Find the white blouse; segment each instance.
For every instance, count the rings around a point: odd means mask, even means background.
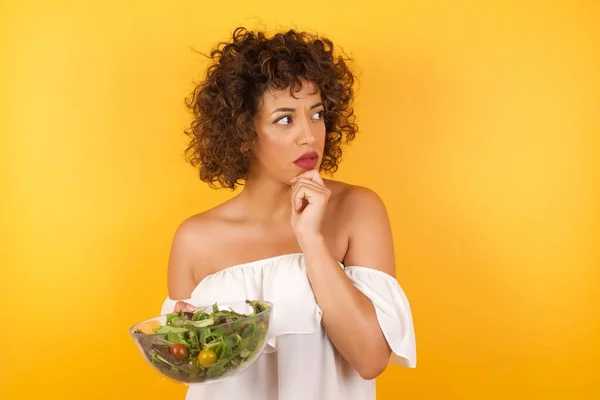
[[[322,312],[315,300],[306,272],[303,253],[293,253],[246,263],[226,268],[203,279],[185,301],[196,306],[204,306],[219,302],[232,302],[253,299],[273,302],[273,308],[267,345],[263,353],[247,371],[235,377],[219,382],[189,388],[185,400],[365,400],[376,399],[375,380],[364,380],[353,367],[342,358],[329,339],[321,323]],[[378,321],[393,353],[388,363],[412,368],[416,366],[416,352],[413,322],[409,303],[397,280],[383,272],[359,266],[344,266],[340,264],[351,281],[374,305]],[[172,312],[176,301],[168,298],[163,303],[161,315]]]

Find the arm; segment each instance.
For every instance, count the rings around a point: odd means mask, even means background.
[[[170,252],[167,270],[167,285],[169,298],[173,300],[182,300],[189,299],[196,285],[193,272],[193,245],[196,241],[192,222],[188,220],[181,224],[178,228],[173,239]],[[187,311],[193,311],[194,307],[182,301],[178,301],[175,305],[175,312],[187,307]]]
[[[390,358],[391,350],[379,326],[374,307],[370,301],[353,285],[331,253],[322,235],[318,233],[304,234],[300,231],[297,236],[306,260],[308,276],[319,307],[323,310],[323,324],[330,339],[340,353],[359,373],[365,379],[373,379],[383,372]],[[353,188],[344,206],[351,221],[349,247],[345,260],[346,265],[356,265],[375,268],[395,277],[395,267],[392,237],[387,212],[380,198],[369,189]]]

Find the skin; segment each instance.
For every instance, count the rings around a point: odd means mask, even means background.
[[[326,135],[321,98],[311,83],[305,82],[293,98],[287,90],[267,92],[263,95],[255,121],[257,137],[248,178],[241,193],[223,204],[187,219],[179,227],[173,240],[168,268],[168,292],[172,299],[187,299],[203,278],[230,266],[279,255],[303,252],[307,267],[307,275],[319,306],[323,311],[322,323],[330,339],[343,358],[353,366],[364,379],[374,379],[385,370],[391,351],[378,324],[373,305],[349,280],[338,262],[376,269],[395,277],[395,265],[392,235],[387,212],[379,196],[369,189],[321,178],[317,168],[305,171],[293,164],[297,158],[306,152],[317,151],[321,163]],[[175,308],[193,310],[193,306],[179,301]]]

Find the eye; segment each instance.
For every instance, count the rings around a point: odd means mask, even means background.
[[[318,120],[319,120],[323,119],[324,115],[324,110],[320,110],[322,111],[319,111],[314,114],[313,115],[313,119]]]
[[[292,121],[292,120],[291,116],[285,116],[280,118],[275,121],[274,122],[274,123],[282,125],[287,125],[291,123]]]

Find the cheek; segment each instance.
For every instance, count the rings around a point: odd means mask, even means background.
[[[278,140],[265,138],[260,142],[260,155],[264,162],[268,164],[275,164],[284,156],[289,152],[289,144],[282,140]]]
[[[267,139],[262,141],[262,146],[263,152],[268,154],[272,154],[275,152],[280,151],[286,147],[285,143],[279,140]]]
[[[316,132],[316,135],[317,139],[320,143],[324,143],[326,139],[326,129],[325,124],[322,124],[318,129]]]

